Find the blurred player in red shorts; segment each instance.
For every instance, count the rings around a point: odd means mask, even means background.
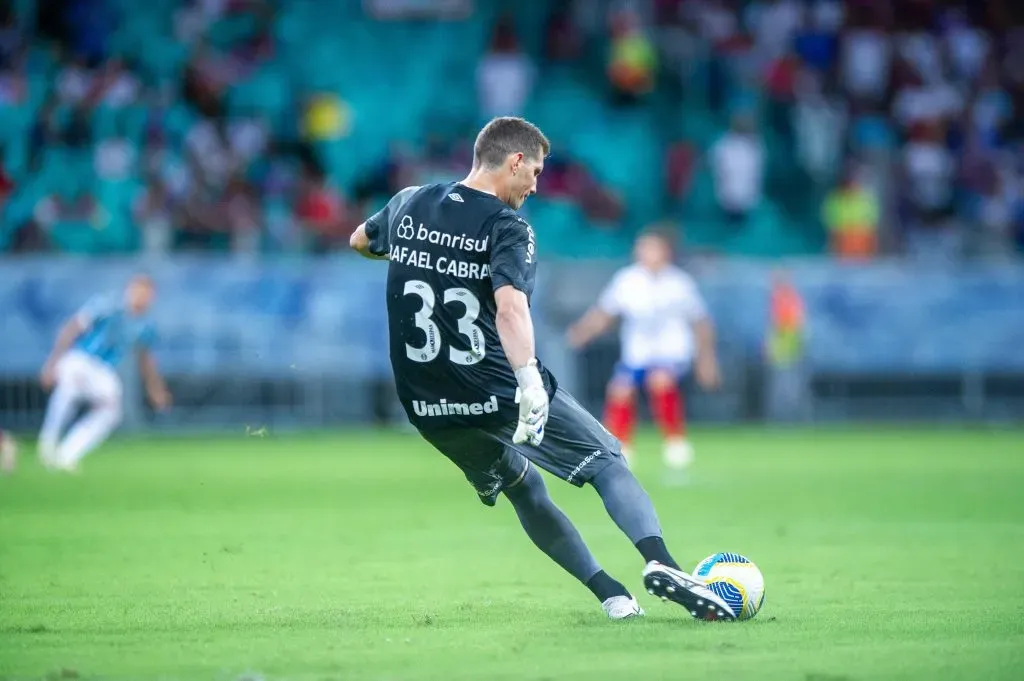
[[[673,253],[670,237],[666,233],[650,230],[641,234],[634,247],[634,263],[618,272],[600,296],[597,304],[569,329],[568,342],[575,348],[583,347],[621,320],[621,358],[608,385],[604,421],[607,428],[623,443],[624,453],[632,451],[631,442],[636,416],[637,390],[645,389],[652,414],[664,437],[663,461],[671,468],[685,468],[693,460],[693,448],[686,436],[685,415],[681,384],[692,370],[699,385],[706,390],[715,389],[721,381],[714,343],[714,328],[693,278],[672,263]]]

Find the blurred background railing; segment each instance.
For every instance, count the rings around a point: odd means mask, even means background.
[[[0,270],[0,306],[4,351],[0,367],[0,425],[17,429],[37,427],[44,402],[36,377],[59,325],[94,291],[115,289],[142,266],[155,277],[160,297],[153,313],[161,334],[157,356],[172,385],[178,408],[158,419],[143,408],[140,393],[129,390],[129,426],[183,429],[325,427],[347,422],[401,422],[391,386],[383,292],[384,265],[348,257],[234,263],[215,256],[191,256],[145,263],[129,259],[57,260],[41,257],[4,262]],[[692,391],[691,412],[695,418],[714,421],[779,420],[851,421],[874,420],[1018,421],[1024,412],[1024,266],[962,266],[955,270],[890,262],[841,267],[815,260],[770,263],[708,260],[690,263],[717,323],[725,383],[722,391],[711,396]],[[539,354],[590,407],[598,408],[618,350],[613,336],[577,357],[568,351],[561,335],[569,322],[583,312],[621,261],[545,261],[537,297]],[[806,321],[799,360],[781,367],[764,352],[771,332],[769,309],[771,281],[784,275],[803,294]]]

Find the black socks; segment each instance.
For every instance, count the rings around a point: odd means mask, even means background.
[[[587,588],[602,602],[610,598],[617,596],[630,596],[630,594],[624,585],[617,581],[602,570],[598,572],[586,582]]]
[[[661,564],[676,569],[681,569],[668,552],[662,537],[658,536],[651,536],[639,540],[635,545],[643,557],[646,562],[656,561]]]

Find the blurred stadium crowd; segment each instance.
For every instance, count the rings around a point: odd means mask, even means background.
[[[830,253],[859,260],[885,253],[935,259],[1014,256],[1024,248],[1024,5],[1013,0],[633,0],[495,2],[491,0],[4,0],[0,2],[0,250],[90,253],[210,250],[240,253],[334,251],[362,219],[404,185],[460,178],[472,159],[471,139],[481,120],[500,114],[526,115],[544,128],[555,145],[537,197],[526,207],[547,252],[568,256],[621,254],[638,229],[657,220],[677,225],[691,249],[758,255]]]

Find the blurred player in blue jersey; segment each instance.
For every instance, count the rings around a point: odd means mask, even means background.
[[[157,410],[169,407],[171,398],[150,350],[155,339],[154,329],[147,315],[155,293],[152,279],[140,274],[131,280],[122,295],[95,298],[64,324],[41,374],[43,388],[52,391],[39,440],[39,452],[44,465],[58,470],[75,471],[83,457],[106,439],[122,420],[123,388],[116,367],[128,352],[135,350],[148,398]],[[87,403],[88,411],[61,439],[61,433],[81,402]]]

